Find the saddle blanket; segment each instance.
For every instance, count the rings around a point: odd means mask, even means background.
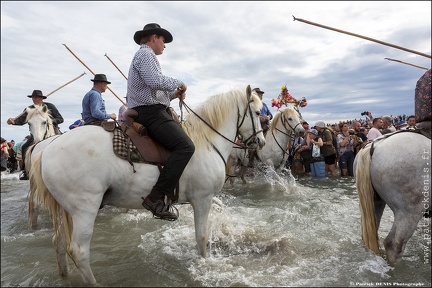
[[[114,133],[113,138],[113,149],[115,154],[119,157],[125,160],[129,161],[128,156],[128,146],[127,141],[130,141],[129,145],[130,159],[133,162],[147,163],[131,140],[127,140],[124,134],[121,130],[120,128],[116,127],[113,132]]]

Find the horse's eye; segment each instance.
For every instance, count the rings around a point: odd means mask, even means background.
[[[294,120],[290,117],[287,119],[290,121]]]
[[[46,125],[48,123],[45,121],[44,120],[43,125]]]
[[[260,111],[256,111],[257,116],[259,116],[261,114]]]

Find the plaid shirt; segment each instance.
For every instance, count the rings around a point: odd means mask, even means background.
[[[163,75],[160,66],[159,62],[155,53],[149,46],[142,44],[140,48],[135,54],[129,69],[127,89],[127,107],[132,108],[139,106],[145,106],[161,104],[169,108],[170,101],[176,98],[175,90],[182,85],[182,81]]]

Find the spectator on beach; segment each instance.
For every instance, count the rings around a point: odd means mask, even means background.
[[[307,146],[306,150],[310,155],[310,175],[314,177],[326,177],[325,162],[324,157],[321,153],[320,149],[323,145],[323,142],[316,129],[311,129],[307,134],[306,140]]]
[[[372,141],[381,136],[382,136],[382,133],[380,132],[380,128],[381,130],[383,126],[383,120],[379,117],[375,118],[374,118],[372,122],[373,127],[370,129],[367,135],[368,141]]]
[[[402,130],[406,130],[408,128],[408,124],[403,120],[400,121],[395,125],[396,129],[396,131]]]
[[[60,124],[64,122],[63,118],[54,104],[42,101],[48,97],[44,95],[41,90],[34,90],[31,95],[26,96],[33,100],[33,105],[28,106],[33,108],[37,105],[46,105],[48,109],[51,116],[54,128],[55,134],[59,135],[62,134],[58,126]],[[20,180],[29,180],[25,170],[25,154],[29,146],[33,144],[34,140],[31,134],[30,137],[25,144],[23,144],[21,148],[22,152],[21,154],[22,160],[22,167],[23,173],[20,178]],[[9,118],[6,122],[10,125],[17,125],[21,126],[27,123],[27,112],[25,108],[24,111],[14,118]]]
[[[28,135],[24,137],[23,141],[16,143],[13,148],[16,154],[16,158],[18,162],[19,170],[23,170],[22,155],[22,146],[30,139],[30,135]]]
[[[304,171],[303,160],[301,156],[302,146],[306,144],[302,136],[298,136],[294,138],[294,139],[290,153],[291,159],[292,157],[291,166],[291,170],[292,174],[303,174]]]
[[[354,134],[354,131],[350,133],[348,123],[344,122],[339,124],[339,130],[341,131],[337,136],[338,147],[339,155],[339,160],[340,176],[354,176],[353,168],[354,158],[355,158],[354,153],[354,148],[357,144],[357,138]]]
[[[324,122],[320,120],[315,123],[315,128],[318,132],[318,136],[322,139],[323,145],[321,148],[321,155],[324,155],[325,165],[326,175],[330,174],[332,176],[337,176],[336,169],[336,149],[333,144],[333,134],[330,129],[326,126]]]
[[[304,173],[307,175],[311,175],[310,165],[311,157],[311,152],[309,146],[307,142],[308,136],[309,138],[308,134],[310,131],[309,125],[305,120],[302,124],[302,125],[305,130],[305,132],[303,136],[303,145],[299,150],[303,165],[304,169]]]
[[[354,129],[354,134],[357,138],[357,143],[354,148],[354,154],[356,155],[361,148],[367,143],[367,137],[365,133],[364,134],[365,128],[363,127],[361,127],[361,125],[359,121],[353,121],[352,125],[353,131]]]
[[[261,126],[263,130],[264,135],[265,134],[269,128],[270,124],[271,119],[272,121],[273,116],[266,103],[262,102],[263,103],[263,105],[260,116]],[[260,90],[260,88],[255,88],[251,91],[255,91],[258,95],[261,100],[262,101],[263,94],[266,92]]]
[[[1,146],[0,150],[1,154],[1,170],[2,172],[7,170],[7,162],[9,155],[7,140],[2,137],[1,138]]]
[[[99,125],[105,120],[111,119],[116,120],[116,113],[106,114],[105,101],[102,96],[102,93],[104,93],[111,82],[107,80],[106,74],[95,74],[94,79],[90,79],[94,83],[92,89],[84,95],[82,102],[82,118],[84,121],[84,125]]]
[[[8,164],[9,172],[11,173],[15,172],[18,168],[18,163],[16,157],[16,153],[14,150],[15,142],[14,140],[10,140],[12,141],[8,142],[8,153],[9,151]]]
[[[390,133],[396,132],[396,129],[393,124],[393,120],[391,116],[390,116],[387,115],[382,117],[383,125],[383,129],[382,127],[381,133],[382,135]]]
[[[409,117],[408,115],[407,122],[407,128],[411,128],[415,129],[416,127],[415,115],[410,115]]]

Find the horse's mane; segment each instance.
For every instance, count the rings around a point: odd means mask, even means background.
[[[212,127],[219,132],[221,125],[223,125],[228,117],[231,113],[242,114],[238,117],[242,117],[244,111],[237,111],[237,108],[243,103],[242,107],[247,104],[247,98],[246,93],[238,90],[232,90],[228,92],[214,95],[204,101],[204,103],[193,111],[208,123]],[[197,147],[204,145],[209,145],[218,134],[207,125],[192,112],[186,116],[185,121],[182,125],[183,128]],[[251,99],[257,107],[262,108],[262,103],[256,93],[252,93]]]
[[[282,114],[286,117],[284,118],[289,118],[289,115],[294,112],[296,112],[296,110],[294,108],[290,107],[286,107],[283,109],[278,111],[274,116],[270,124],[270,131],[274,131],[275,128],[276,130],[277,123],[281,120]]]

